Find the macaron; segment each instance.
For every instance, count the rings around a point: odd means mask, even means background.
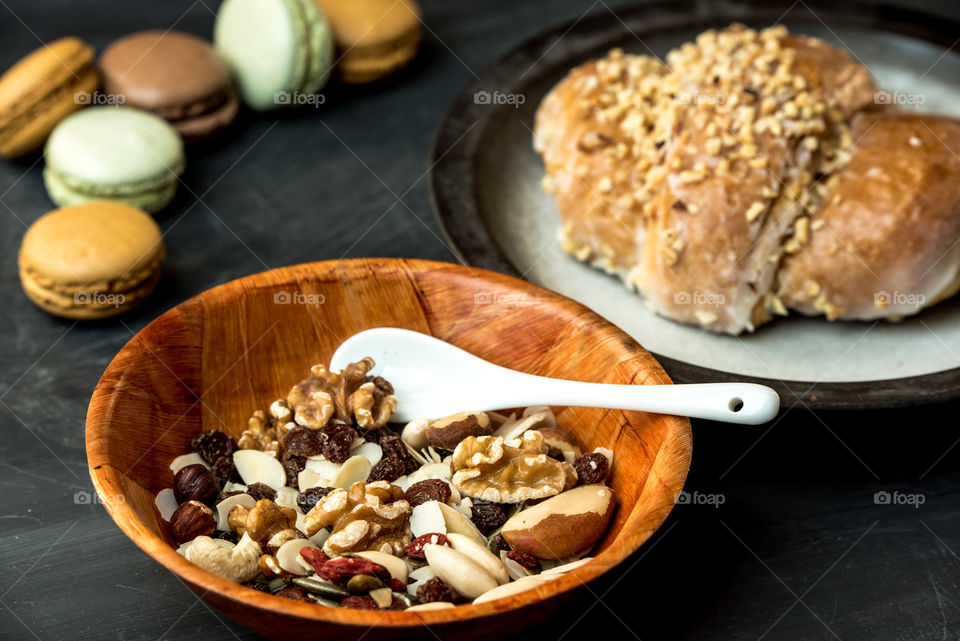
[[[161,231],[151,216],[141,210],[119,202],[94,202],[57,209],[40,217],[27,231],[22,242],[18,259],[20,279],[25,293],[40,308],[54,315],[76,319],[101,319],[120,313],[137,305],[154,290],[160,277],[165,251]]]
[[[229,68],[209,43],[193,35],[174,31],[145,31],[130,35],[114,42],[101,55],[99,65],[104,92],[117,98],[114,102],[147,111],[167,120],[188,143],[212,137],[228,126],[237,114],[239,99],[234,89]]]
[[[152,212],[159,211],[171,201],[176,191],[179,177],[185,166],[183,140],[173,127],[161,118],[133,108],[98,106],[76,112],[59,123],[46,143],[44,178],[49,196],[57,205],[64,206],[96,200],[115,200]]]
[[[366,83],[375,81],[401,68],[414,58],[420,45],[422,34],[421,10],[416,0],[316,0],[326,13],[335,37],[339,59],[337,66],[339,76],[347,83]]]
[[[11,158],[39,149],[57,123],[71,113],[91,103],[100,82],[93,66],[94,50],[78,38],[67,37],[43,46],[18,62],[0,77],[0,155]]]
[[[313,0],[224,0],[217,13],[214,32],[214,46],[231,68],[236,78],[243,101],[251,108],[260,111],[300,104],[305,97],[318,93],[328,80],[333,62],[334,47],[332,34],[325,16]]]

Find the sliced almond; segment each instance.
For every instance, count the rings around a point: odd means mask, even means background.
[[[435,602],[431,602],[420,604],[406,608],[406,612],[415,611],[424,611],[446,609],[455,607],[453,603],[441,601],[437,601]]]
[[[256,450],[239,450],[233,453],[233,460],[238,472],[246,485],[251,485],[257,483],[262,483],[276,490],[284,486],[286,482],[286,473],[281,463],[274,457],[264,452]]]
[[[409,482],[411,484],[424,480],[433,479],[440,479],[450,481],[452,477],[452,474],[448,463],[439,462],[424,465],[408,476]]]
[[[453,532],[447,532],[447,537],[453,549],[464,554],[480,566],[500,584],[508,583],[510,576],[498,557],[490,552],[487,547],[471,537]]]
[[[590,561],[594,557],[584,557],[584,558],[553,567],[540,573],[545,575],[564,574],[584,565]]]
[[[202,465],[208,469],[210,469],[210,467],[198,453],[190,453],[176,457],[171,463],[169,467],[174,475],[181,469],[187,465],[198,464]]]
[[[407,585],[407,592],[412,596],[416,596],[416,592],[420,585],[428,581],[436,576],[435,570],[428,565],[409,572],[409,579],[413,581]]]
[[[500,555],[500,559],[512,580],[517,580],[531,575],[532,573],[526,568],[507,556],[508,552],[505,550],[501,550]]]
[[[352,455],[362,456],[368,460],[372,466],[376,465],[382,458],[383,453],[380,444],[365,441],[363,444],[351,451]]]
[[[305,468],[316,472],[320,477],[328,479],[333,479],[340,470],[343,465],[335,463],[322,457],[311,457],[306,460],[305,464]]]
[[[243,505],[252,509],[256,503],[252,496],[248,494],[239,494],[228,497],[216,504],[217,520],[217,529],[223,531],[229,531],[228,518],[230,511],[237,505]]]
[[[173,490],[169,488],[165,488],[158,493],[155,498],[155,504],[162,519],[169,522],[173,514],[176,510],[178,506]]]
[[[473,522],[463,514],[454,508],[444,503],[437,503],[438,506],[443,516],[447,534],[452,533],[462,534],[473,539],[479,543],[485,546],[487,542],[485,536],[481,533]]]
[[[541,427],[554,427],[556,422],[551,411],[547,410],[544,410],[528,415],[513,423],[509,421],[499,428],[494,434],[494,436],[502,436],[506,442],[520,436],[523,432]],[[550,425],[551,421],[554,425]]]
[[[428,564],[432,567],[438,577],[460,595],[469,598],[475,598],[498,586],[496,579],[489,574],[468,556],[449,547],[435,544],[426,544],[423,548]]]
[[[298,487],[301,493],[302,492],[314,487],[329,487],[331,482],[329,477],[322,476],[314,470],[310,469],[304,469],[298,473]]]
[[[382,609],[388,608],[392,604],[393,596],[391,588],[387,587],[382,587],[370,591],[369,595],[377,604]]]
[[[392,577],[397,579],[405,585],[407,582],[409,569],[406,563],[400,558],[383,552],[375,551],[363,551],[355,553],[355,556],[367,559],[385,567],[390,573]]]
[[[277,495],[274,501],[277,505],[290,508],[299,512],[300,509],[297,503],[298,491],[294,488],[287,486],[285,486],[276,490]]]
[[[352,456],[344,462],[337,475],[332,478],[331,482],[331,486],[335,488],[347,488],[354,483],[360,481],[366,481],[372,468],[370,461],[363,456]]]
[[[417,537],[431,533],[436,533],[447,534],[446,521],[438,501],[427,501],[413,508],[410,520],[410,526],[413,537]]]
[[[308,539],[295,538],[282,544],[275,555],[280,568],[292,574],[302,576],[310,574],[313,570],[306,570],[299,562],[301,550],[306,547],[316,547],[314,543]]]
[[[542,575],[532,575],[496,587],[486,592],[474,599],[473,603],[477,604],[514,595],[540,586],[557,576],[540,577]]]

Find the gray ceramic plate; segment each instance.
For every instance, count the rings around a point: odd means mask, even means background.
[[[751,379],[777,388],[787,408],[797,402],[821,408],[852,408],[906,405],[960,397],[960,298],[935,306],[899,324],[836,322],[791,316],[761,327],[756,333],[737,337],[719,336],[655,316],[617,280],[567,257],[555,239],[559,220],[552,198],[541,191],[542,165],[531,146],[534,113],[542,97],[569,69],[614,47],[663,57],[669,49],[694,38],[701,31],[739,21],[757,28],[781,22],[794,32],[815,35],[850,51],[872,70],[880,86],[917,103],[922,111],[960,116],[960,50],[949,50],[960,33],[960,25],[924,14],[883,6],[813,3],[723,2],[705,1],[642,5],[613,12],[601,7],[575,23],[562,25],[509,51],[456,96],[439,129],[432,152],[431,194],[435,212],[449,241],[465,263],[524,277],[585,304],[624,329],[655,354],[678,383]]]

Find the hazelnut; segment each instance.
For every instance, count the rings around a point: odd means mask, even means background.
[[[489,435],[493,431],[489,417],[485,412],[461,412],[436,421],[428,426],[425,433],[426,439],[430,445],[440,449],[453,450],[463,440],[468,437]]]
[[[216,518],[211,508],[197,500],[190,500],[180,505],[171,516],[172,534],[178,545],[191,541],[199,536],[210,536],[216,531]]]
[[[193,500],[208,504],[212,503],[220,493],[216,478],[208,468],[200,464],[192,464],[181,468],[174,477],[174,493],[178,504]]]

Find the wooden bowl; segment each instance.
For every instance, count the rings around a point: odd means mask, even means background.
[[[139,547],[182,579],[200,597],[238,623],[270,639],[394,639],[423,637],[423,623],[445,638],[472,639],[498,632],[512,634],[557,613],[583,586],[635,552],[665,520],[689,470],[692,446],[689,420],[678,417],[602,409],[556,408],[559,423],[573,432],[588,449],[603,445],[616,453],[610,484],[619,505],[592,562],[565,576],[506,599],[442,610],[414,612],[328,608],[282,599],[226,581],[191,564],[176,552],[169,534],[154,505],[155,493],[172,485],[169,461],[190,450],[189,440],[203,429],[218,428],[239,436],[252,412],[286,393],[316,362],[326,363],[339,343],[358,331],[383,325],[427,332],[502,366],[551,377],[624,384],[659,384],[672,382],[652,356],[624,333],[580,304],[518,279],[452,264],[402,259],[363,259],[314,263],[278,269],[233,281],[201,294],[168,311],[137,334],[112,361],[94,391],[87,418],[87,451],[92,481],[112,518]]]

